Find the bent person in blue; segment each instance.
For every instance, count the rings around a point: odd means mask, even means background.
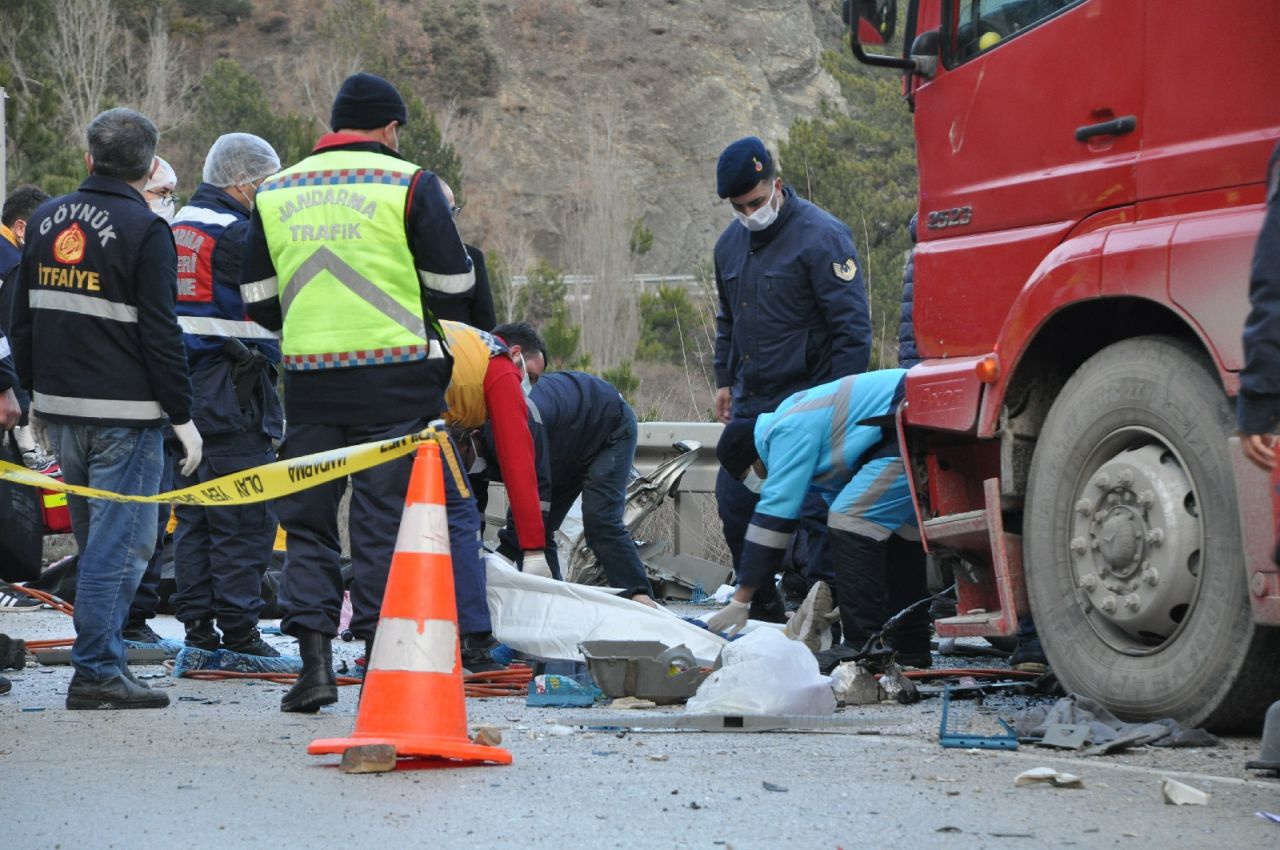
[[[750,601],[759,588],[769,584],[799,523],[806,495],[817,494],[828,506],[828,543],[824,578],[832,582],[846,647],[858,651],[894,613],[928,595],[923,554],[918,541],[914,509],[891,418],[902,400],[904,369],[889,369],[847,377],[790,396],[772,413],[728,425],[716,449],[724,471],[760,495],[746,532],[735,594],[727,606],[708,619],[707,626],[716,632],[735,632],[747,624]],[[927,613],[922,611],[902,622],[888,640],[902,663],[927,667],[931,662]],[[893,537],[903,543],[889,556]]]
[[[799,197],[780,177],[774,160],[761,140],[751,135],[726,146],[717,163],[716,194],[728,201],[736,221],[728,225],[715,244],[714,267],[719,298],[714,361],[717,389],[714,403],[718,420],[727,424],[736,419],[748,419],[773,410],[789,395],[844,376],[864,372],[869,364],[871,332],[867,297],[850,229],[825,210]],[[755,507],[755,496],[722,471],[716,485],[718,510],[735,569],[740,569],[745,521]],[[821,561],[825,506],[814,496],[805,507],[800,537],[807,538],[811,563]],[[780,621],[783,607],[771,583],[756,595],[751,609],[754,617]]]
[[[190,477],[175,471],[175,486],[186,487],[274,461],[273,441],[283,436],[283,410],[275,387],[281,351],[275,334],[247,318],[239,287],[243,248],[257,189],[264,178],[280,170],[281,164],[269,142],[251,134],[233,133],[218,137],[206,156],[202,181],[187,204],[177,213],[172,224],[178,257],[177,308],[193,384],[194,402],[192,416],[204,438],[203,461]],[[276,515],[268,501],[236,506],[175,506],[174,565],[177,589],[172,599],[176,615],[186,628],[186,645],[210,651],[222,648],[242,654],[275,658],[279,653],[263,641],[256,627],[262,606],[261,581],[269,562],[276,533]]]

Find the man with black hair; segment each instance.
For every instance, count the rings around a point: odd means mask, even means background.
[[[36,186],[24,185],[15,189],[6,197],[0,215],[0,333],[7,331],[13,307],[14,286],[3,286],[19,262],[25,239],[27,221],[35,210],[51,196]],[[27,468],[46,474],[57,473],[56,461],[36,442],[29,426],[25,424],[25,416],[30,404],[29,397],[21,387],[15,384],[12,388],[16,399],[23,412],[23,418],[11,428],[23,462]]]
[[[751,600],[759,588],[770,582],[797,527],[806,497],[815,493],[829,506],[826,581],[830,581],[839,610],[844,644],[833,649],[829,666],[861,649],[894,613],[928,596],[923,550],[918,541],[915,512],[896,437],[894,415],[902,399],[905,369],[886,369],[843,378],[789,396],[774,412],[729,423],[716,448],[724,472],[760,496],[745,535],[736,591],[730,602],[706,621],[712,631],[734,633],[746,625]],[[902,663],[923,667],[931,665],[928,613],[919,609],[899,624],[887,640]]]
[[[194,470],[201,460],[202,439],[191,418],[192,394],[180,329],[175,315],[176,253],[169,225],[149,210],[140,192],[155,169],[157,132],[151,121],[135,111],[119,107],[99,114],[88,126],[86,164],[90,175],[75,192],[43,203],[31,217],[16,283],[12,336],[18,375],[32,396],[31,423],[37,437],[47,427],[66,482],[122,494],[156,495],[163,465],[162,430],[167,418],[182,445],[184,473]],[[158,521],[157,504],[101,502],[70,495],[68,500],[80,554],[75,613],[76,639],[71,654],[75,671],[67,695],[68,709],[163,708],[169,697],[135,680],[128,671],[121,632],[132,600],[147,565]]]
[[[398,153],[399,128],[409,120],[405,99],[389,81],[369,73],[355,73],[343,82],[331,108],[330,132],[321,137],[308,157],[268,179],[258,188],[244,255],[240,291],[251,319],[281,333],[287,435],[279,451],[282,459],[417,433],[441,415],[452,366],[431,309],[438,296],[462,296],[473,288],[475,276],[436,175],[407,161]],[[287,535],[287,560],[279,597],[285,612],[281,630],[298,639],[304,670],[281,702],[282,711],[313,712],[338,700],[330,642],[337,630],[343,597],[338,512],[346,482],[341,479],[277,500],[277,511]],[[372,647],[414,458],[406,456],[353,475],[349,519],[353,571],[351,632],[364,640],[371,666],[379,663]],[[445,474],[446,491],[461,485]],[[470,498],[469,494],[447,492],[447,498]]]

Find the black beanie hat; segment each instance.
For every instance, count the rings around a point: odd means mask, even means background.
[[[341,129],[366,130],[379,128],[394,120],[403,125],[408,119],[406,104],[399,92],[390,82],[376,75],[361,72],[350,76],[343,82],[332,106],[330,125],[334,131]]]
[[[731,420],[725,427],[716,446],[716,456],[723,468],[735,479],[741,478],[747,470],[759,457],[755,442],[754,433],[756,417]]]

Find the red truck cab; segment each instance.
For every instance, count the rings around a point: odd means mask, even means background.
[[[914,117],[919,173],[918,240],[915,256],[914,331],[923,362],[909,372],[900,429],[926,546],[957,574],[958,615],[935,623],[941,635],[1011,635],[1021,616],[1032,615],[1051,665],[1066,689],[1091,695],[1127,719],[1166,717],[1223,728],[1257,725],[1280,689],[1280,575],[1274,562],[1266,479],[1243,459],[1233,425],[1251,256],[1263,215],[1265,165],[1280,136],[1280,15],[1266,3],[1230,0],[906,0],[903,55],[867,57],[855,37],[853,51],[867,62],[901,68]],[[899,10],[896,0],[854,0],[864,37],[892,32]]]

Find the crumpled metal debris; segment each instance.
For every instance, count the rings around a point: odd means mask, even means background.
[[[1070,694],[1050,706],[1034,706],[1018,711],[1008,718],[1015,728],[1019,738],[1042,739],[1047,727],[1054,724],[1085,724],[1090,728],[1088,740],[1095,745],[1083,751],[1084,755],[1102,755],[1138,745],[1148,745],[1166,747],[1205,747],[1218,745],[1219,739],[1202,729],[1182,727],[1175,719],[1167,718],[1145,723],[1127,723],[1120,720],[1096,701],[1078,694]]]

